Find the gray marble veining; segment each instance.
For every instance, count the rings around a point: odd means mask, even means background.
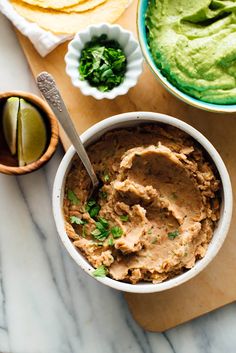
[[[146,333],[133,320],[128,310],[123,294],[99,284],[81,271],[62,247],[58,238],[52,216],[51,203],[51,193],[55,172],[63,154],[60,148],[51,161],[42,169],[32,174],[19,177],[0,175],[0,353],[11,353],[155,353],[236,353],[236,305],[232,304],[203,317],[163,333]],[[0,15],[0,65],[1,71],[0,90],[20,89],[37,92],[35,85],[24,57],[9,23]]]

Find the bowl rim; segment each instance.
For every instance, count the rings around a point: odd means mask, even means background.
[[[136,17],[136,25],[138,40],[145,60],[154,75],[162,85],[164,88],[182,101],[196,108],[204,110],[209,112],[222,113],[236,113],[236,104],[232,104],[226,105],[210,103],[202,101],[187,94],[183,92],[172,84],[167,79],[161,72],[156,65],[153,59],[147,44],[146,38],[146,34],[144,34],[143,28],[146,28],[145,23],[143,23],[145,17],[146,11],[148,0],[138,0],[137,10]]]
[[[13,90],[15,91],[0,92],[0,100],[9,98],[10,97],[18,97],[23,98],[29,102],[33,103],[33,105],[37,107],[43,111],[50,124],[51,133],[47,148],[43,154],[38,160],[27,165],[22,167],[18,166],[14,167],[15,166],[10,166],[0,163],[0,172],[6,174],[13,174],[20,175],[32,172],[42,167],[46,163],[48,162],[55,152],[57,146],[59,141],[59,128],[57,120],[54,114],[48,105],[43,99],[36,95],[25,91],[17,90]]]
[[[141,74],[143,70],[143,57],[138,40],[134,36],[132,32],[123,28],[120,24],[100,23],[98,24],[92,24],[88,26],[84,29],[76,33],[73,39],[69,42],[67,51],[64,58],[66,65],[66,73],[70,78],[73,86],[80,89],[82,94],[86,96],[91,96],[97,100],[106,99],[113,99],[119,96],[125,95],[132,88],[136,85]],[[126,75],[124,81],[120,85],[115,87],[111,90],[107,92],[100,91],[95,87],[88,85],[84,86],[84,81],[80,79],[79,74],[75,78],[74,71],[75,73],[74,61],[79,59],[80,53],[82,51],[76,49],[78,51],[78,55],[75,55],[75,48],[76,43],[80,42],[80,36],[86,34],[90,37],[89,41],[91,40],[93,35],[91,33],[92,29],[98,30],[103,32],[109,36],[109,31],[117,29],[119,32],[119,37],[127,35],[129,36],[129,44],[133,43],[135,47],[134,51],[130,55],[135,57],[134,61],[136,62],[135,69],[133,65],[130,69],[136,72],[133,75],[127,79]],[[131,71],[127,69],[126,74]],[[120,45],[119,39],[117,39]],[[135,56],[132,54],[136,53]]]
[[[197,130],[188,124],[176,118],[163,114],[151,112],[129,112],[116,115],[101,121],[91,127],[81,135],[82,142],[86,145],[94,142],[106,132],[114,129],[146,122],[151,123],[159,122],[172,125],[184,131],[194,138],[209,154],[216,166],[222,181],[222,189],[223,197],[221,217],[217,227],[214,232],[214,235],[204,258],[198,261],[193,268],[182,274],[166,281],[158,284],[147,283],[143,284],[131,284],[117,281],[108,277],[102,278],[96,278],[96,280],[111,287],[122,291],[134,293],[148,293],[159,292],[173,288],[189,280],[194,277],[206,267],[214,258],[220,249],[226,237],[231,222],[233,201],[232,194],[232,189],[229,175],[222,159],[219,154],[210,142]],[[53,213],[58,233],[62,242],[71,256],[80,267],[93,278],[92,273],[94,269],[80,252],[75,247],[69,238],[65,230],[65,225],[62,207],[63,195],[66,176],[70,168],[71,160],[75,153],[75,149],[72,145],[65,155],[60,164],[55,177],[53,189]]]

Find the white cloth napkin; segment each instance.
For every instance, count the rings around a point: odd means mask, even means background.
[[[44,57],[61,43],[71,38],[71,36],[65,35],[56,35],[39,27],[37,24],[29,22],[21,16],[16,12],[11,4],[8,0],[0,0],[0,10],[13,24],[21,33],[30,39],[35,48],[42,57]]]

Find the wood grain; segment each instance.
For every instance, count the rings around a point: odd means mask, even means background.
[[[49,71],[55,78],[80,134],[93,124],[111,115],[131,111],[151,111],[165,113],[181,119],[192,125],[205,135],[213,144],[219,152],[224,160],[229,171],[233,186],[236,185],[236,167],[235,163],[236,141],[236,116],[234,115],[208,113],[189,106],[171,95],[159,84],[145,65],[143,73],[136,87],[130,90],[126,96],[119,97],[112,101],[97,101],[90,97],[84,97],[77,88],[72,87],[70,79],[66,76],[64,58],[67,48],[67,44],[62,45],[44,59],[39,56],[26,38],[18,34],[20,42],[31,67],[34,76],[44,70]],[[236,278],[235,274],[236,258],[236,239],[235,235],[236,215],[234,210],[232,225],[226,241],[222,249],[214,261],[209,265],[205,271],[189,282],[171,290],[156,294],[126,294],[127,301],[134,317],[141,326],[150,331],[162,331],[199,316],[233,301],[236,299]],[[126,28],[135,32],[135,17],[137,1],[134,1],[133,5],[129,8],[119,22]],[[69,143],[65,135],[61,130],[61,136],[64,146],[68,149]]]

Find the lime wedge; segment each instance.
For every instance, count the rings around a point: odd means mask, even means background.
[[[18,156],[19,166],[27,165],[39,159],[43,153],[45,149],[47,140],[47,133],[45,124],[43,118],[37,109],[29,103],[24,100],[25,99],[20,99],[20,107],[18,117]]]
[[[3,130],[5,139],[10,150],[13,156],[16,154],[16,146],[17,126],[17,119],[19,108],[19,101],[20,101],[18,97],[11,97],[9,98],[8,98],[4,106],[3,113]]]

